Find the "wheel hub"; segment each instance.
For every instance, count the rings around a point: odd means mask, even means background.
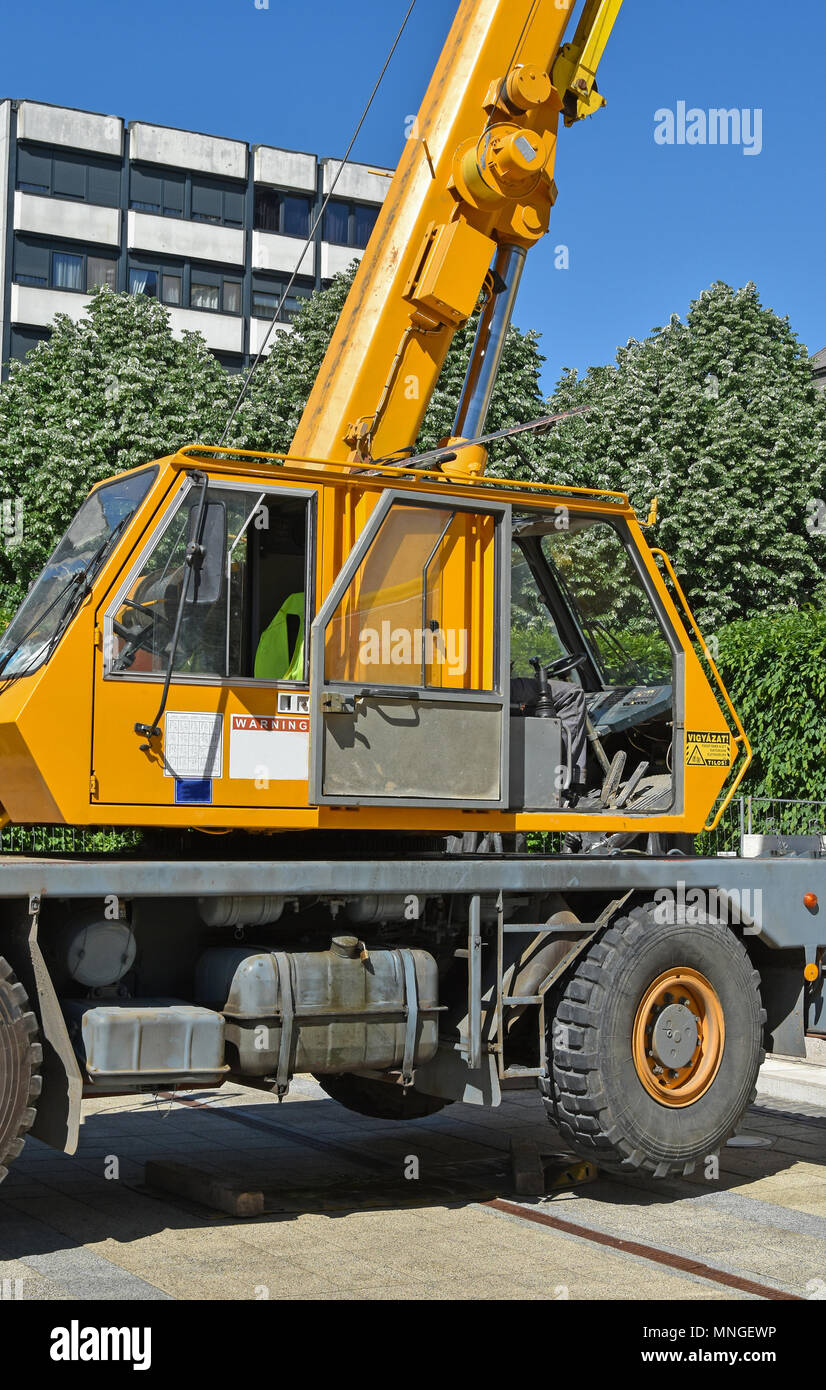
[[[725,1038],[723,1010],[716,990],[701,973],[688,967],[673,967],[651,982],[640,1001],[633,1024],[632,1051],[637,1074],[645,1090],[661,1104],[674,1107],[688,1106],[700,1099],[712,1085],[722,1060]]]
[[[665,1066],[672,1069],[680,1069],[688,1065],[696,1050],[699,1042],[697,1019],[687,1006],[682,1004],[669,1004],[661,1011],[653,1026],[651,1037],[652,1050],[657,1060]]]

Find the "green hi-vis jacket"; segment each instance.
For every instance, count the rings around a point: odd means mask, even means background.
[[[254,677],[267,680],[300,680],[304,675],[305,597],[303,591],[289,595],[260,637],[254,664]],[[292,656],[290,652],[287,621],[288,616],[298,617],[299,625],[298,634]]]

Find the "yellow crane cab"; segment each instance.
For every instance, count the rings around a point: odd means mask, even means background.
[[[396,467],[361,468],[192,446],[154,464],[103,482],[91,492],[0,642],[0,800],[10,821],[281,831],[337,828],[492,835],[557,830],[590,836],[590,845],[699,831],[730,775],[741,733],[709,683],[670,584],[624,495],[471,477],[460,483],[441,470],[456,453]]]

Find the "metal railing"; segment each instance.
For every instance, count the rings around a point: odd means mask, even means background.
[[[696,853],[705,855],[742,854],[745,836],[755,835],[780,837],[793,836],[814,836],[826,841],[826,800],[741,796],[730,803],[715,830],[696,836]]]
[[[742,796],[729,803],[714,830],[701,832],[695,839],[696,853],[708,856],[742,854],[745,835],[789,836],[793,835],[818,836],[826,842],[826,800],[814,800]],[[43,825],[8,825],[0,830],[0,854],[74,856],[93,854],[127,854],[137,851],[143,842],[143,831],[113,827],[82,827]],[[563,832],[529,833],[527,849],[537,853],[558,854],[564,851]]]

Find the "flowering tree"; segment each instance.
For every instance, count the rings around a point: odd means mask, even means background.
[[[87,315],[77,323],[59,314],[49,341],[39,344],[23,362],[12,363],[8,381],[0,389],[0,497],[3,501],[4,534],[0,548],[0,604],[7,611],[15,606],[42,567],[88,489],[99,479],[137,466],[195,440],[209,441],[218,435],[228,412],[231,383],[199,335],[187,334],[181,342],[173,338],[167,312],[153,299],[116,294],[103,287],[94,295]]]
[[[737,291],[717,282],[693,303],[684,321],[675,316],[643,342],[631,340],[610,367],[591,368],[583,378],[566,372],[550,401],[554,410],[589,405],[591,412],[563,424],[533,449],[533,471],[546,480],[624,490],[643,514],[654,496],[659,498],[660,519],[652,538],[670,553],[703,625],[711,632],[721,624],[750,614],[825,602],[826,584],[826,396],[815,389],[809,359],[786,319],[763,307],[753,283]],[[504,471],[520,474],[520,462],[511,460]]]

